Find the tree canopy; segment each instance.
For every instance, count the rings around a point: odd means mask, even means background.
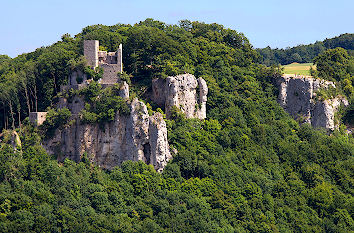
[[[148,19],[134,25],[117,24],[112,26],[96,25],[86,27],[77,36],[64,35],[59,42],[13,59],[5,58],[0,64],[0,100],[1,128],[7,128],[0,137],[0,232],[236,232],[350,232],[354,230],[353,213],[353,171],[354,139],[341,127],[329,135],[308,125],[300,125],[287,114],[276,101],[277,90],[273,83],[275,77],[280,75],[279,69],[258,64],[259,56],[243,34],[216,24],[209,24],[184,20],[177,25],[168,25],[159,21]],[[207,120],[189,119],[176,110],[171,114],[172,118],[167,121],[169,145],[178,151],[162,173],[157,173],[152,167],[141,162],[127,161],[108,172],[91,163],[86,154],[78,164],[68,159],[60,163],[41,147],[39,131],[25,120],[29,110],[42,110],[54,106],[60,85],[65,83],[73,60],[81,59],[83,39],[97,39],[108,51],[113,51],[123,44],[124,69],[131,77],[132,94],[148,102],[145,93],[150,88],[152,78],[188,72],[205,79],[208,85]],[[102,111],[126,109],[121,100],[113,97],[113,89],[104,94],[107,101],[92,103],[85,110],[92,115]],[[69,115],[65,109],[60,112],[52,112],[51,126],[64,123]],[[101,91],[93,81],[93,85],[82,94],[90,101]],[[15,128],[21,143],[16,140],[14,131],[8,128]],[[87,116],[87,121],[98,119]],[[109,120],[110,115],[102,115]],[[157,110],[152,102],[152,109]]]
[[[329,49],[334,49],[340,47],[348,51],[349,55],[354,55],[354,33],[346,33],[334,38],[326,39],[323,41],[318,41],[313,44],[305,45],[300,45],[283,49],[271,49],[269,46],[261,49],[257,49],[261,56],[261,63],[267,65],[279,64],[284,65],[289,64],[294,62],[301,63],[311,63],[316,56]]]

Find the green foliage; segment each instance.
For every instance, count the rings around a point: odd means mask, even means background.
[[[132,74],[132,89],[142,98],[151,85],[151,78],[188,71],[206,80],[209,88],[207,108],[209,117],[205,120],[188,119],[176,108],[171,111],[171,119],[167,120],[169,145],[179,151],[161,174],[142,162],[127,161],[110,171],[106,171],[91,163],[86,153],[82,162],[76,163],[67,159],[60,163],[48,156],[40,145],[38,131],[29,125],[23,124],[19,132],[22,144],[22,151],[16,150],[4,140],[0,143],[0,232],[7,232],[234,232],[350,232],[354,230],[352,214],[353,192],[353,164],[354,144],[352,136],[336,131],[329,136],[306,125],[299,126],[276,102],[277,90],[273,84],[274,78],[280,75],[280,68],[275,66],[269,68],[255,63],[259,59],[244,35],[217,24],[208,24],[183,20],[176,26],[149,19],[133,26],[119,24],[111,26],[95,25],[84,28],[82,32],[73,38],[68,35],[63,36],[62,41],[13,60],[4,60],[12,65],[0,66],[2,106],[7,118],[16,118],[17,106],[21,106],[22,116],[25,97],[17,89],[24,75],[30,93],[39,88],[37,94],[40,101],[47,100],[61,79],[60,72],[64,66],[68,70],[70,59],[79,60],[83,39],[97,39],[110,51],[115,51],[120,43],[124,44],[124,64],[127,75]],[[81,120],[85,123],[112,121],[116,113],[129,114],[130,110],[124,100],[118,97],[119,85],[102,90],[98,83],[93,81],[89,86],[78,93],[69,91],[66,95],[80,94],[87,103],[81,114]],[[58,65],[57,76],[50,78],[39,75],[37,58],[43,54],[55,57],[48,64],[43,60],[41,66],[47,67],[55,61],[64,61]],[[50,111],[47,125],[53,128],[65,126],[68,114]],[[350,92],[353,79],[347,76],[341,83]],[[52,50],[64,52],[56,57]]]
[[[93,69],[89,66],[86,66],[84,69],[84,73],[86,74],[88,79],[94,79],[92,80],[97,81],[103,77],[103,68],[99,67],[97,67]]]
[[[127,73],[123,71],[122,73],[118,73],[117,75],[120,80],[123,81],[127,82],[128,86],[129,85],[133,84],[131,82],[131,78],[134,76],[127,74]]]
[[[96,113],[94,112],[90,112],[91,108],[90,104],[86,104],[84,109],[80,111],[80,120],[85,124],[92,124],[97,122],[98,121],[98,117]]]
[[[354,57],[349,55],[345,49],[339,47],[334,49],[330,49],[319,55],[313,60],[317,66],[317,71],[312,70],[311,72],[314,76],[337,82],[336,84],[337,88],[330,88],[319,90],[318,94],[318,98],[323,99],[334,97],[339,95],[346,96],[349,103],[349,106],[340,114],[343,115],[343,122],[350,127],[354,126],[353,125],[353,119],[354,91],[353,83],[354,79],[352,68],[354,63]]]
[[[317,73],[319,77],[329,80],[341,81],[341,80],[345,78],[348,72],[349,64],[349,59],[350,59],[348,54],[347,51],[342,48],[336,48],[334,49],[330,49],[321,54],[314,59],[314,63],[316,66]]]
[[[271,49],[269,46],[261,49],[257,49],[261,56],[261,60],[262,64],[269,66],[275,64],[287,65],[295,62],[300,63],[308,63],[312,62],[314,58],[325,51],[329,49],[334,49],[340,47],[346,50],[351,54],[354,50],[354,46],[353,42],[354,38],[354,34],[347,33],[336,37],[322,41],[317,41],[316,43],[307,45],[301,45],[290,48],[282,49]]]
[[[80,90],[79,93],[80,96],[84,96],[83,97],[86,103],[87,102],[95,102],[97,98],[101,93],[102,92],[102,88],[100,84],[97,82],[96,81],[92,81],[87,87]]]
[[[57,110],[50,108],[47,112],[46,119],[42,125],[41,126],[41,130],[42,128],[48,138],[53,136],[56,129],[64,127],[68,122],[69,118],[71,117],[71,113],[69,109],[65,108],[57,109]]]
[[[326,88],[321,88],[315,92],[317,93],[316,94],[315,99],[318,100],[325,100],[332,99],[336,97],[341,93],[339,89],[340,88],[335,88],[332,86],[330,86]]]
[[[84,71],[87,66],[87,61],[85,57],[83,56],[81,56],[75,59],[76,58],[74,58],[68,61],[68,65],[71,71],[77,70]]]
[[[127,115],[130,113],[130,109],[127,103],[123,98],[119,96],[120,86],[121,85],[117,84],[115,86],[102,89],[99,83],[92,81],[88,87],[80,90],[79,94],[84,97],[85,101],[87,102],[84,109],[80,113],[80,118],[83,123],[93,123],[97,122],[102,123],[106,122],[113,121],[117,113],[123,115]]]

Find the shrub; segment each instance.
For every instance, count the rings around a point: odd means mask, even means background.
[[[69,109],[65,108],[60,109],[56,110],[51,108],[47,111],[47,114],[46,119],[41,127],[45,132],[46,137],[51,137],[53,136],[55,131],[57,128],[61,128],[66,124],[67,124],[70,117],[71,117],[71,113]]]
[[[89,86],[79,91],[79,94],[85,98],[83,99],[87,102],[94,102],[96,97],[101,93],[102,89],[101,85],[97,82],[95,81],[91,81],[93,82],[90,82]]]
[[[102,123],[106,122],[113,121],[117,112],[124,115],[128,115],[130,113],[130,109],[126,101],[122,97],[118,96],[120,88],[119,84],[102,90],[101,86],[96,82],[92,81],[87,88],[81,90],[79,94],[83,95],[85,100],[90,103],[85,105],[85,109],[80,112],[80,117],[83,123],[93,123],[97,122]]]

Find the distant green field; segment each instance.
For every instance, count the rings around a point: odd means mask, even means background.
[[[286,74],[295,74],[306,75],[310,75],[310,67],[313,66],[313,63],[291,63],[293,64],[285,65],[283,66],[285,75]]]

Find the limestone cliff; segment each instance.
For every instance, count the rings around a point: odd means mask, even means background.
[[[167,133],[166,124],[160,113],[156,113],[152,116],[149,116],[146,105],[142,102],[135,99],[130,103],[131,112],[129,116],[117,114],[114,121],[106,123],[101,127],[97,124],[82,124],[78,117],[74,124],[56,132],[54,138],[47,141],[43,142],[43,146],[49,153],[58,155],[59,161],[68,158],[77,161],[81,160],[82,155],[86,152],[92,162],[94,162],[106,169],[110,169],[126,160],[131,160],[136,161],[141,160],[154,166],[156,170],[161,171],[171,157],[167,140]]]
[[[322,88],[327,88],[331,87],[335,88],[335,84],[332,82],[314,78],[310,76],[299,76],[293,77],[289,75],[284,75],[278,79],[277,82],[279,89],[279,95],[278,100],[281,106],[292,116],[296,119],[300,119],[304,123],[308,123],[315,127],[321,127],[332,130],[336,127],[334,116],[341,104],[348,105],[347,101],[344,97],[338,96],[334,99],[322,100],[316,100],[316,91]]]
[[[156,170],[161,171],[167,163],[171,156],[167,139],[167,130],[165,121],[160,113],[156,113],[152,116],[149,116],[146,105],[137,99],[129,103],[129,87],[126,81],[122,82],[117,74],[123,72],[122,53],[122,45],[114,52],[99,51],[99,41],[95,40],[84,40],[84,56],[93,70],[99,66],[103,69],[103,77],[98,81],[103,89],[120,83],[120,88],[118,94],[128,102],[131,110],[128,116],[117,112],[114,120],[103,125],[95,124],[84,124],[80,119],[80,112],[84,109],[85,105],[84,98],[79,95],[71,96],[70,98],[60,97],[56,108],[68,108],[71,112],[72,116],[70,120],[71,124],[67,125],[64,129],[61,128],[56,130],[54,137],[43,142],[43,146],[48,153],[57,155],[59,160],[69,158],[75,161],[80,161],[84,153],[87,153],[91,161],[107,169],[111,169],[126,160],[131,160],[136,161],[141,160],[154,166]],[[88,80],[86,74],[78,69],[74,69],[71,73],[68,80],[68,85],[61,86],[61,91],[64,93],[70,90],[81,90],[87,87],[92,80]],[[46,113],[34,112],[30,120],[38,125],[44,121]],[[201,85],[205,85],[205,80]]]
[[[172,77],[168,77],[165,79],[154,79],[152,82],[152,88],[153,90],[152,99],[155,103],[164,108],[168,118],[170,116],[171,108],[174,106],[178,107],[189,118],[197,118],[202,119],[206,118],[206,104],[207,100],[208,88],[206,83],[204,79],[200,78],[196,79],[193,75],[189,74],[184,74]]]

